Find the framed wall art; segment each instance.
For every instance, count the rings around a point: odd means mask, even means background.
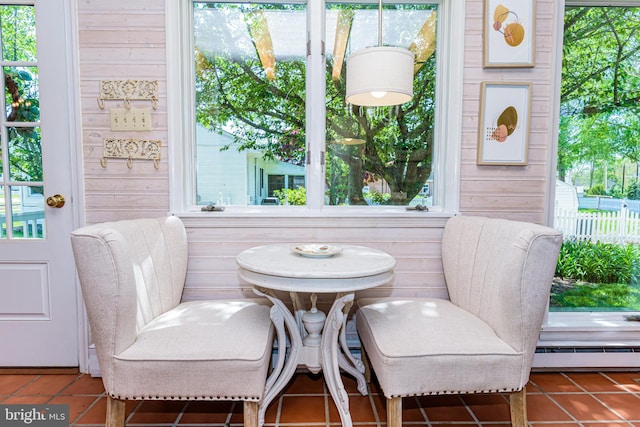
[[[484,46],[484,57],[483,68],[531,67],[535,66],[535,0],[484,0],[483,38]]]
[[[482,82],[481,87],[480,112],[479,123],[477,161],[477,165],[528,165],[528,145],[530,125],[531,91],[532,84],[528,82]]]

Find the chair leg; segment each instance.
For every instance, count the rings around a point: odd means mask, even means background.
[[[107,396],[107,404],[106,423],[106,427],[124,427],[125,421],[125,401],[112,398],[111,396]]]
[[[402,427],[402,397],[387,398],[387,427]]]
[[[259,406],[258,402],[252,401],[244,401],[243,409],[244,413],[243,418],[244,416],[244,427],[258,427],[259,423],[258,416],[259,410]]]
[[[521,391],[512,393],[510,395],[510,402],[511,422],[513,427],[526,427],[527,425],[526,393],[525,387]]]

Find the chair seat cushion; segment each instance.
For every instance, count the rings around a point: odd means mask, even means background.
[[[112,396],[121,399],[152,399],[261,400],[272,347],[273,329],[269,314],[268,301],[247,299],[238,301],[220,300],[194,301],[182,303],[148,323],[139,333],[134,343],[115,357],[113,382],[108,389]]]
[[[357,301],[356,325],[361,341],[386,397],[451,393],[469,393],[518,390],[522,388],[528,375],[522,375],[523,354],[510,346],[496,335],[492,328],[476,316],[456,306],[447,300],[431,298],[364,298]]]

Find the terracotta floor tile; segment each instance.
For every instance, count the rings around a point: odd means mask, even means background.
[[[281,398],[276,398],[271,403],[267,409],[265,413],[265,423],[275,423]]]
[[[383,394],[377,393],[372,393],[371,398],[374,403],[375,408],[379,418],[382,423],[386,420],[386,399]]]
[[[547,396],[543,395],[535,395],[531,394],[526,396],[527,402],[527,417],[530,422],[573,422],[572,418]]]
[[[586,394],[575,394],[553,394],[551,397],[569,412],[574,417],[580,421],[617,421],[621,419],[592,397]]]
[[[628,427],[629,425],[628,423],[624,422],[606,422],[604,423],[582,423],[583,427]]]
[[[45,404],[53,397],[45,395],[38,396],[11,396],[6,398],[2,403],[5,404]]]
[[[426,422],[420,402],[421,397],[405,397],[402,402],[403,410],[403,421],[408,422]],[[373,398],[376,409],[380,422],[385,423],[387,418],[386,405],[386,398],[382,395],[374,395]]]
[[[98,398],[94,396],[75,396],[67,395],[65,396],[57,396],[52,399],[47,403],[54,404],[69,404],[69,419],[72,424],[94,403],[95,403]]]
[[[501,394],[480,394],[476,395],[467,395],[463,396],[463,399],[480,422],[497,422],[510,421],[510,411],[508,401]]]
[[[98,398],[90,408],[73,423],[78,426],[85,424],[104,424],[106,417],[106,397],[102,397]],[[125,416],[127,416],[131,413],[130,412],[125,412]],[[130,404],[125,406],[126,409]]]
[[[429,421],[434,422],[454,421],[455,422],[470,422],[474,421],[472,416],[460,396],[454,395],[449,396],[425,396],[421,401],[426,414]]]
[[[26,385],[17,392],[17,394],[24,395],[54,395],[61,391],[65,387],[79,376],[77,373],[72,375],[40,375],[30,383]]]
[[[88,375],[82,375],[81,377],[74,381],[62,390],[59,394],[70,395],[78,394],[99,395],[104,392],[104,386],[101,378],[95,378]]]
[[[408,422],[425,422],[426,418],[422,406],[423,397],[406,397],[402,399],[402,415],[403,421]],[[384,420],[386,420],[386,399],[385,404]]]
[[[142,404],[137,407],[129,419],[128,423],[135,424],[143,424],[174,423],[180,413],[185,407],[188,402],[178,401],[143,401]]]
[[[576,423],[548,423],[546,422],[542,424],[534,422],[531,422],[531,420],[529,420],[532,427],[580,427],[580,424]]]
[[[458,424],[454,423],[448,423],[444,424],[432,423],[432,427],[474,427],[478,425],[476,424],[471,424],[467,423],[463,424],[462,423]],[[501,426],[504,427],[509,427],[507,426]]]
[[[299,373],[294,375],[294,376],[282,392],[286,394],[324,394],[324,380],[322,374],[315,374]]]
[[[527,389],[529,427],[579,427],[578,421],[585,427],[640,427],[640,372],[631,372],[575,373],[533,373]],[[66,403],[70,405],[71,427],[94,427],[104,424],[106,405],[101,379],[83,375],[12,375],[0,375],[0,401],[4,404],[27,404]],[[508,396],[500,394],[412,397],[403,399],[403,417],[406,427],[479,427],[464,402],[482,424],[481,427],[510,427]],[[328,414],[330,427],[340,427],[338,411],[326,389],[322,376],[301,373],[295,376],[284,392],[273,401],[266,413],[265,427],[326,427]],[[126,410],[130,425],[137,427],[174,424],[182,426],[221,427],[229,421],[233,427],[242,425],[242,402],[220,402],[126,401]],[[343,378],[345,387],[349,392],[350,410],[355,427],[384,427],[386,423],[386,400],[374,381],[368,386],[373,396],[361,396],[357,390],[357,382],[346,374]],[[282,400],[282,410],[278,424],[276,424],[279,401]],[[570,378],[589,392],[584,391],[571,382]]]
[[[640,397],[626,393],[622,394],[616,393],[617,394],[599,393],[594,396],[599,400],[603,402],[605,406],[626,420],[633,421],[640,421]]]
[[[0,395],[9,395],[14,393],[23,387],[37,378],[37,375],[0,375]]]
[[[359,391],[358,390],[358,384],[356,380],[352,377],[347,375],[343,375],[341,376],[343,383],[344,387],[348,394],[356,394],[361,395]]]
[[[599,373],[568,373],[567,376],[588,392],[593,392],[624,391],[621,385],[616,384],[606,377]]]
[[[325,396],[319,396],[304,397],[298,396],[289,396],[285,395],[282,399],[282,408],[280,416],[280,422],[284,423],[323,422],[326,420],[325,409]]]
[[[196,402],[189,402],[180,420],[178,425],[191,424],[200,424],[211,423],[222,424],[226,423],[232,410],[232,406],[234,406],[234,402],[215,401],[209,402],[210,401],[203,402],[198,401]],[[233,411],[238,411],[237,406],[243,407],[243,402],[235,402],[237,404],[233,407]]]
[[[349,410],[353,422],[370,423],[375,422],[375,416],[368,396],[362,396],[359,394],[349,396]],[[340,422],[340,417],[336,407],[332,399],[329,399],[328,405],[329,407],[329,416],[330,422]]]
[[[572,383],[569,379],[558,373],[532,373],[530,376],[530,381],[545,392],[578,392],[582,391],[579,387]]]
[[[640,372],[608,372],[604,374],[610,378],[614,381],[622,385],[624,390],[634,392],[640,392]]]
[[[526,392],[527,394],[536,393],[540,393],[541,391],[539,387],[538,387],[530,381],[526,384]]]

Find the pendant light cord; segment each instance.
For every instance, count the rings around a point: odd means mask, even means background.
[[[382,48],[382,0],[379,0],[378,21],[378,46]]]

